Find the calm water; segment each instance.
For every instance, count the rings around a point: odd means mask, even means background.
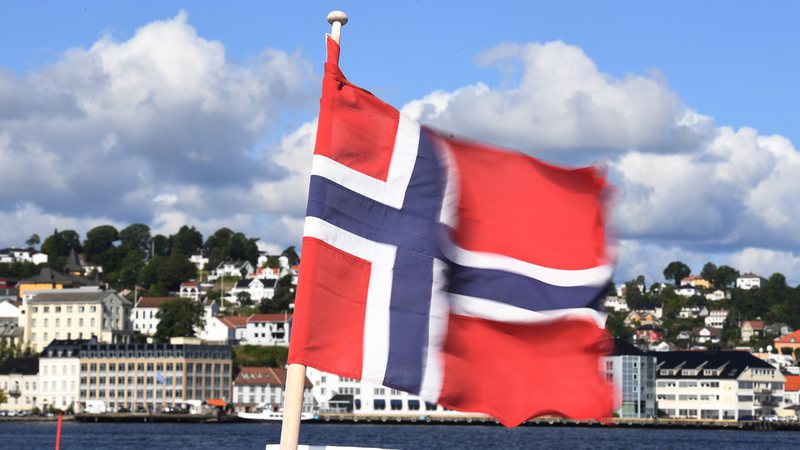
[[[420,450],[429,449],[522,449],[551,448],[590,449],[605,448],[620,449],[677,449],[686,448],[709,449],[797,449],[800,434],[795,432],[779,432],[650,429],[542,427],[522,427],[511,430],[496,426],[334,424],[303,424],[301,431],[301,443],[315,445],[351,445]],[[123,424],[109,423],[105,424],[64,422],[61,449],[148,449],[264,449],[266,443],[279,443],[280,424],[161,424],[141,423]],[[26,423],[0,422],[0,449],[54,449],[56,423]]]

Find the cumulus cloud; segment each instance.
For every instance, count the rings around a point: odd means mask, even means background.
[[[257,146],[286,113],[313,110],[312,93],[317,85],[308,61],[298,54],[268,49],[241,64],[227,61],[223,44],[199,36],[183,11],[173,18],[144,25],[129,40],[119,41],[106,35],[88,48],[70,49],[56,62],[24,77],[0,70],[0,166],[4,167],[3,196],[16,201],[0,207],[0,216],[13,219],[33,206],[57,217],[78,217],[102,223],[153,223],[156,230],[167,230],[199,219],[209,229],[217,222],[225,226],[248,222],[236,214],[254,212],[257,201],[248,196],[263,179],[279,180],[292,175],[269,154],[263,154]]]
[[[559,159],[566,159],[564,152],[577,153],[636,150],[665,152],[689,151],[704,143],[713,133],[713,120],[690,109],[658,78],[632,75],[617,79],[600,72],[593,61],[579,48],[557,41],[548,43],[502,44],[477,56],[479,64],[497,66],[509,73],[508,67],[517,68],[521,73],[518,80],[505,88],[491,88],[481,83],[459,89],[449,94],[438,92],[408,106],[405,111],[427,123],[463,135],[483,139],[538,154],[551,156],[558,151]]]

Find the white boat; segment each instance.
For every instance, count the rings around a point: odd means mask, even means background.
[[[274,411],[267,407],[262,407],[260,411],[251,413],[245,412],[241,412],[237,413],[237,416],[242,419],[253,421],[283,421],[283,410]],[[314,418],[314,414],[305,412],[301,414],[301,420],[309,420]]]

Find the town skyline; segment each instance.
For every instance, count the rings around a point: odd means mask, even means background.
[[[800,165],[797,132],[790,119],[799,91],[791,79],[800,58],[791,58],[798,31],[788,22],[796,6],[778,5],[723,7],[721,3],[653,5],[509,6],[481,12],[483,20],[475,20],[473,9],[446,2],[408,17],[398,12],[400,6],[341,4],[352,20],[344,29],[342,68],[351,79],[425,124],[525,151],[547,161],[570,165],[603,162],[617,191],[613,224],[619,239],[617,283],[642,275],[655,281],[668,261],[681,260],[697,272],[707,260],[766,276],[780,271],[793,286],[800,282],[799,195],[792,175]],[[22,246],[32,232],[44,238],[55,229],[74,229],[82,235],[97,225],[145,223],[156,233],[173,234],[183,225],[194,225],[206,236],[225,226],[260,238],[262,249],[276,253],[300,242],[324,51],[325,15],[334,5],[313,1],[308,8],[254,5],[254,13],[203,5],[183,6],[168,2],[108,6],[91,2],[85,5],[14,6],[1,22],[0,95],[5,99],[0,116],[0,163],[6,169],[3,184],[8,201],[0,210],[0,247]],[[80,26],[59,26],[62,19]],[[413,29],[404,40],[395,35]]]

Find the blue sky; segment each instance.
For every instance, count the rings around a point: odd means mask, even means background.
[[[335,8],[348,12],[351,22],[344,28],[341,66],[350,79],[424,122],[520,149],[552,161],[570,163],[607,162],[612,179],[622,192],[615,222],[621,241],[618,281],[642,273],[655,282],[667,262],[682,258],[697,272],[708,259],[764,274],[782,270],[793,283],[800,282],[800,194],[790,172],[798,163],[800,83],[796,82],[800,57],[797,2],[454,2],[171,2],[31,2],[6,2],[0,21],[0,164],[15,171],[6,178],[8,199],[0,209],[0,246],[20,245],[31,231],[47,236],[55,226],[85,231],[98,224],[144,222],[160,232],[171,233],[183,222],[198,226],[207,235],[223,225],[260,237],[267,248],[276,249],[298,243],[304,190],[300,166],[313,134],[328,12]],[[27,169],[43,164],[50,172],[24,177]],[[521,125],[509,131],[501,117],[518,117]],[[480,110],[490,98],[500,119]],[[588,105],[576,110],[571,102],[580,96]]]

